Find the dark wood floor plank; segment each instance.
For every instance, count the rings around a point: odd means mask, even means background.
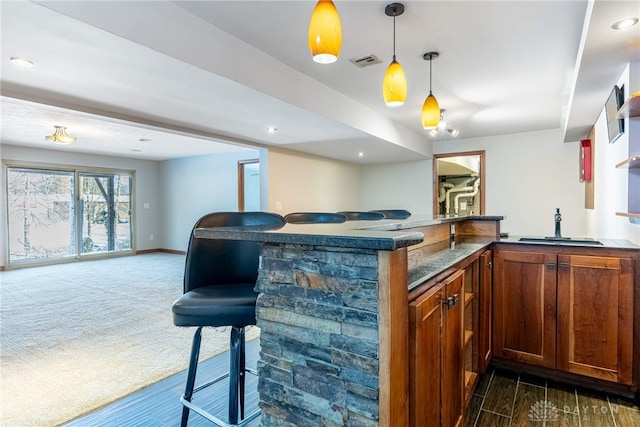
[[[561,412],[578,413],[576,390],[574,386],[567,385],[548,380],[547,385],[547,400],[558,408]]]
[[[481,407],[484,397],[474,393],[468,406],[465,418],[465,427],[475,427],[476,423]]]
[[[511,418],[481,410],[476,425],[478,427],[510,427],[510,419]]]
[[[640,426],[640,411],[628,407],[616,405],[612,403],[611,406],[613,416],[618,427],[635,426]]]
[[[489,367],[485,373],[481,375],[479,379],[474,393],[483,396],[485,396],[489,386],[494,370],[495,368]]]
[[[517,389],[512,418],[512,426],[523,426],[536,423],[540,425],[542,421],[550,420],[550,416],[557,415],[557,408],[554,407],[550,408],[545,399],[545,389],[543,388],[519,382]]]
[[[607,397],[603,394],[591,391],[586,389],[578,388],[578,406],[580,417],[581,427],[615,427],[615,423]]]
[[[550,422],[546,422],[546,426],[553,427],[580,427],[580,416],[576,413],[558,412],[558,418]]]
[[[504,416],[511,417],[513,408],[513,404],[517,386],[518,374],[507,371],[496,369],[493,374],[482,408],[484,410]]]

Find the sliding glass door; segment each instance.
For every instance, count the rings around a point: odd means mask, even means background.
[[[131,192],[133,174],[129,172],[105,172],[7,166],[7,205],[9,264],[46,262],[133,250],[133,241]]]
[[[81,225],[81,254],[119,251],[131,249],[130,193],[130,177],[126,174],[81,173],[79,174],[81,193],[79,218]]]

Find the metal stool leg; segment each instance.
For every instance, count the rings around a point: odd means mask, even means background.
[[[198,327],[194,335],[186,383],[185,392],[183,398],[190,402],[192,398],[194,387],[201,342],[201,335],[202,327]],[[187,406],[183,406],[181,423],[181,427],[186,427],[188,422],[189,413],[189,409]]]
[[[239,381],[240,359],[240,338],[241,334],[240,332],[242,328],[232,327],[230,341],[230,361],[229,384],[229,424],[237,424],[238,420],[238,401]]]
[[[245,328],[240,329],[239,348],[240,364],[239,369],[239,390],[240,412],[240,419],[244,419],[245,415],[245,368],[246,364],[245,349]]]

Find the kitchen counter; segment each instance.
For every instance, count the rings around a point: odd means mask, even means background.
[[[510,236],[507,238],[500,238],[496,243],[501,243],[521,245],[540,245],[547,246],[570,247],[585,247],[597,249],[600,248],[613,249],[617,249],[640,250],[640,246],[626,240],[620,239],[592,239],[602,243],[602,245],[596,245],[588,243],[583,243],[579,241],[574,242],[569,240],[560,242],[552,240],[546,241],[541,240],[545,237],[535,236]],[[541,241],[520,241],[521,238],[539,238]],[[591,240],[589,239],[575,238],[582,240]]]
[[[501,221],[503,216],[445,216],[435,217],[426,215],[424,216],[413,216],[403,220],[348,221],[340,224],[287,224],[280,229],[267,231],[256,229],[250,230],[231,227],[201,228],[195,230],[196,237],[256,241],[266,243],[311,245],[391,251],[423,242],[424,234],[416,229],[446,224],[454,224],[466,221]]]
[[[409,269],[408,274],[408,287],[410,292],[419,285],[467,258],[472,255],[488,248],[496,239],[489,237],[459,237],[454,240],[441,244],[439,249],[431,255],[423,258],[421,263],[414,267]]]

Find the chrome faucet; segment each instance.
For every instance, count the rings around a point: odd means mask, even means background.
[[[561,234],[561,223],[562,219],[559,208],[556,208],[555,219],[555,237],[559,237],[558,238],[562,237]]]

